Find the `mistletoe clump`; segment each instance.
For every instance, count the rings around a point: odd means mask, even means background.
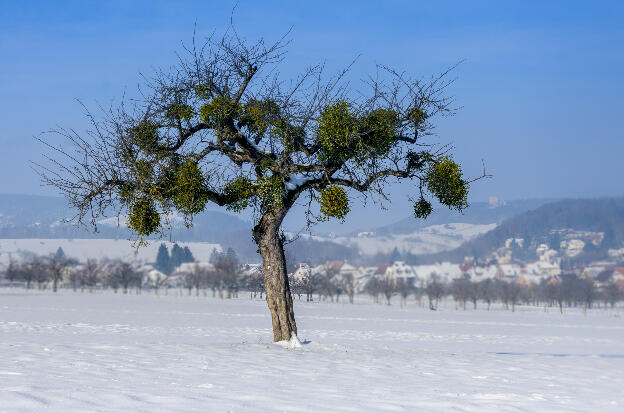
[[[141,237],[149,235],[157,231],[160,226],[160,216],[154,205],[153,199],[145,196],[137,199],[131,204],[128,219],[128,226]]]
[[[189,123],[195,114],[194,108],[191,106],[186,104],[182,104],[174,103],[167,108],[165,115],[165,117],[170,119],[177,120],[183,120]]]
[[[467,198],[469,186],[468,182],[463,179],[461,167],[448,156],[444,156],[432,163],[427,172],[425,181],[427,188],[442,204],[454,209],[461,211],[468,206]]]
[[[433,209],[431,203],[422,197],[420,197],[418,201],[414,204],[414,216],[419,219],[423,219],[428,217],[432,213]]]
[[[200,120],[205,123],[217,126],[226,124],[228,120],[235,119],[239,117],[243,109],[241,104],[233,101],[233,100],[226,97],[215,97],[208,103],[201,106],[199,112]]]
[[[224,188],[225,205],[227,209],[239,212],[248,207],[253,198],[259,200],[260,208],[264,211],[283,207],[285,187],[283,179],[278,176],[263,176],[258,178],[255,182],[246,177],[240,177],[227,183]]]
[[[365,116],[360,122],[361,138],[358,143],[360,156],[365,157],[382,156],[389,151],[397,136],[399,123],[398,112],[386,109],[376,109]]]
[[[145,120],[141,120],[133,127],[128,129],[127,132],[132,142],[137,146],[139,150],[147,154],[152,154],[157,151],[159,144],[158,125],[152,122]]]
[[[187,216],[191,216],[203,211],[208,200],[207,194],[206,194],[203,174],[196,162],[188,161],[178,167],[175,176],[175,187],[173,193],[173,203],[175,208]]]
[[[224,188],[224,193],[226,208],[236,212],[240,212],[249,206],[249,199],[253,196],[252,181],[245,177],[240,177],[227,183]]]
[[[349,200],[345,190],[341,187],[336,185],[331,185],[321,190],[320,205],[320,209],[322,214],[327,217],[334,217],[338,219],[343,220],[349,212]]]
[[[252,99],[243,106],[243,113],[240,124],[245,127],[257,138],[262,137],[267,131],[279,118],[280,112],[280,108],[274,101],[270,100],[260,101],[261,100]]]
[[[269,210],[272,208],[280,208],[283,206],[285,186],[283,179],[278,176],[274,175],[269,177],[260,177],[257,182],[254,188],[257,196],[261,199],[262,210]]]
[[[356,135],[358,130],[358,124],[357,117],[351,113],[349,104],[345,100],[340,100],[324,107],[320,114],[317,135],[317,139],[320,144],[322,149],[321,158],[329,162],[338,162],[347,159],[351,156],[349,146]]]

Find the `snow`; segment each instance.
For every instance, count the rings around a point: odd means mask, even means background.
[[[429,311],[411,300],[406,307],[374,305],[365,297],[356,296],[356,305],[294,301],[301,347],[293,349],[273,345],[269,313],[263,300],[250,300],[246,293],[234,300],[220,300],[207,297],[179,296],[171,289],[168,295],[135,294],[44,292],[4,288],[0,294],[0,412],[352,412],[363,411],[388,412],[526,412],[620,412],[624,410],[624,318],[622,309],[581,311],[569,310],[563,315],[555,310],[519,306],[515,313],[501,309],[455,310],[452,302],[442,303],[437,312]]]
[[[310,180],[317,179],[321,176],[319,173],[314,173],[310,175],[304,175],[299,173],[295,173],[290,175],[289,179],[286,183],[286,189],[290,190],[294,190],[301,186]]]
[[[301,348],[302,344],[297,335],[291,333],[291,338],[288,340],[279,341],[275,343],[277,345],[284,348],[295,349]]]

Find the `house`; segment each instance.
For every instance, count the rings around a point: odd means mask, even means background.
[[[396,280],[400,279],[404,279],[415,283],[415,282],[419,280],[418,274],[415,272],[413,267],[409,265],[402,261],[396,261],[385,268],[385,277],[390,278]]]
[[[612,280],[615,282],[620,281],[624,281],[624,267],[614,267],[612,268],[613,272]]]

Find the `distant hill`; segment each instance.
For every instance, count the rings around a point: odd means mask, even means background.
[[[426,219],[417,219],[411,215],[392,224],[363,231],[353,232],[342,235],[325,236],[317,235],[316,239],[325,239],[360,251],[362,255],[388,255],[395,249],[400,253],[406,255],[416,255],[431,254],[451,250],[459,246],[463,243],[489,231],[505,219],[553,201],[545,199],[518,200],[505,202],[493,198],[492,202],[474,202],[461,214],[444,207],[436,208],[434,213]],[[380,260],[386,259],[379,256]]]
[[[124,217],[115,217],[99,220],[97,234],[90,228],[63,221],[71,219],[75,211],[70,210],[64,198],[51,196],[0,194],[0,239],[114,239],[123,240],[132,238],[132,233],[126,228]],[[173,216],[171,220],[173,227],[166,235],[166,240],[178,242],[199,242],[219,244],[225,248],[232,247],[245,261],[258,261],[257,247],[253,241],[251,232],[252,223],[224,212],[208,210],[194,217],[192,228],[186,228],[181,216]],[[308,260],[314,262],[325,259],[342,259],[357,256],[358,251],[332,242],[301,239],[289,244],[289,249],[293,258],[301,261]],[[160,238],[151,236],[152,241]]]
[[[0,194],[0,238],[19,239],[70,239],[74,238],[103,239],[130,239],[132,235],[125,225],[125,220],[122,216],[119,220],[115,217],[101,220],[98,224],[98,233],[94,232],[92,228],[77,225],[72,222],[65,222],[73,217],[75,211],[69,209],[67,202],[62,197],[30,195]],[[183,242],[210,242],[233,248],[243,256],[255,255],[256,250],[251,238],[251,223],[226,213],[215,211],[206,211],[195,217],[192,228],[186,228],[181,217],[172,217],[173,228],[167,235],[167,239]]]
[[[64,222],[73,218],[75,211],[70,209],[66,201],[62,197],[27,195],[0,194],[0,236],[6,238],[32,238],[37,236],[50,238],[65,237],[71,235],[89,238],[116,237],[129,237],[130,233],[125,226],[125,217],[112,217],[98,221],[98,233],[94,234],[91,228],[79,226],[72,222]],[[212,237],[219,233],[251,228],[251,223],[226,213],[215,211],[205,211],[194,218],[194,225],[190,230],[185,227],[182,217],[172,216],[173,231],[172,235],[186,241],[194,240],[199,241],[203,237]]]
[[[599,246],[590,248],[592,258],[599,258],[606,254],[607,249],[619,247],[624,244],[624,198],[606,198],[602,199],[589,199],[563,200],[550,203],[507,219],[494,229],[450,251],[427,255],[419,256],[418,262],[431,262],[449,260],[455,262],[460,262],[467,256],[482,258],[487,256],[503,245],[506,239],[513,238],[522,238],[524,253],[531,253],[539,243],[547,243],[551,248],[558,249],[559,235],[551,233],[552,230],[569,229],[604,233],[604,238]]]
[[[437,225],[442,225],[452,223],[462,223],[480,225],[495,224],[499,224],[504,220],[519,214],[536,208],[542,205],[555,201],[554,199],[528,199],[522,200],[505,201],[499,203],[477,202],[471,203],[469,207],[461,214],[442,206],[435,209],[431,216],[423,220],[416,219],[411,215],[393,224],[377,228],[373,231],[378,235],[399,234],[407,234],[416,232],[426,227]]]
[[[29,195],[7,194],[0,194],[0,230],[4,230],[12,228],[25,227],[48,226],[62,218],[68,218],[70,214],[67,203],[62,197]]]
[[[409,253],[410,259],[420,263],[443,261],[461,262],[467,256],[483,259],[502,246],[507,238],[524,238],[523,251],[517,251],[520,257],[528,257],[535,252],[535,246],[542,242],[557,248],[559,241],[549,232],[554,229],[570,229],[601,232],[605,234],[602,244],[590,252],[594,258],[606,254],[606,249],[617,247],[624,243],[624,198],[550,201],[538,199],[488,203],[482,202],[474,203],[461,215],[441,207],[428,220],[417,220],[410,216],[391,225],[378,228],[366,234],[356,234],[332,239],[328,237],[300,238],[286,246],[291,259],[315,263],[328,259],[358,261],[378,252],[388,254],[396,247],[402,253]],[[133,236],[125,227],[123,216],[118,222],[116,218],[101,220],[96,234],[87,228],[64,222],[72,214],[63,198],[46,196],[0,194],[0,238],[59,239],[97,238],[127,239]],[[219,244],[225,248],[232,247],[245,261],[258,261],[257,247],[253,242],[251,233],[252,223],[224,212],[208,210],[195,217],[193,227],[185,228],[182,217],[172,216],[173,228],[165,239],[178,242],[205,242]]]

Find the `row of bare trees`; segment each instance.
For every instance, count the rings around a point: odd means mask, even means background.
[[[476,282],[466,278],[455,279],[451,282],[443,282],[435,276],[425,283],[406,278],[371,277],[364,286],[358,286],[353,274],[341,274],[328,264],[314,272],[290,273],[290,284],[294,296],[311,302],[316,294],[318,301],[339,302],[344,295],[353,304],[355,295],[361,290],[371,296],[376,303],[384,302],[390,305],[393,297],[399,297],[402,307],[411,295],[421,304],[425,298],[431,309],[436,309],[440,300],[451,296],[457,307],[466,310],[469,303],[475,310],[480,302],[489,310],[492,304],[499,303],[513,312],[518,304],[549,307],[558,307],[561,312],[567,307],[591,308],[597,304],[613,308],[620,301],[624,300],[624,292],[613,282],[599,284],[588,278],[581,278],[573,274],[567,274],[545,280],[538,284],[502,279],[487,279]],[[149,280],[145,273],[131,264],[123,262],[107,262],[99,263],[92,259],[81,265],[58,254],[48,257],[34,257],[20,262],[10,261],[3,274],[10,286],[19,283],[28,289],[32,288],[57,290],[62,284],[73,289],[92,292],[97,287],[108,288],[125,293],[134,288],[138,292],[145,287],[155,289],[167,285],[171,279]],[[189,296],[194,291],[198,297],[203,290],[205,296],[210,289],[213,297],[226,298],[236,298],[240,290],[249,291],[250,298],[263,297],[265,292],[262,272],[245,271],[234,255],[220,254],[213,259],[211,265],[194,264],[187,272],[177,274],[181,280],[177,286],[187,288]]]
[[[35,288],[40,289],[52,289],[55,293],[61,285],[65,284],[75,291],[79,289],[83,291],[87,290],[91,292],[98,286],[106,288],[112,288],[116,293],[120,288],[125,294],[131,288],[139,289],[143,286],[144,273],[132,265],[124,262],[105,262],[99,263],[95,260],[91,259],[84,264],[80,264],[74,260],[66,259],[57,255],[46,257],[34,256],[29,259],[18,262],[11,260],[4,272],[4,276],[11,286],[17,283],[21,284],[27,289]]]
[[[56,255],[45,257],[33,256],[26,260],[16,261],[11,260],[3,273],[10,286],[18,284],[28,289],[51,289],[56,292],[61,285],[76,290],[93,292],[97,287],[126,293],[134,288],[138,294],[144,288],[157,290],[162,287],[177,287],[189,289],[189,296],[194,288],[199,296],[200,290],[212,290],[214,296],[225,298],[237,297],[239,289],[247,289],[255,295],[264,295],[264,284],[262,274],[244,275],[243,270],[236,257],[230,254],[218,254],[209,265],[194,264],[189,270],[169,276],[160,273],[156,276],[150,277],[148,272],[126,262],[88,260],[82,264]]]
[[[345,295],[348,299],[350,303],[354,303],[354,298],[358,290],[355,278],[352,274],[342,274],[332,267],[330,262],[320,267],[318,271],[313,272],[309,270],[306,272],[289,274],[289,282],[291,290],[295,296],[301,299],[305,296],[306,301],[310,302],[314,300],[314,294],[317,294],[319,301],[324,301],[339,302],[341,296]]]
[[[365,287],[365,292],[372,296],[375,302],[380,302],[380,297],[384,298],[386,303],[390,305],[392,297],[400,295],[401,305],[406,304],[408,296],[413,295],[418,302],[422,303],[422,299],[426,298],[431,309],[436,309],[440,300],[450,296],[454,300],[456,307],[466,309],[469,302],[475,310],[481,301],[489,309],[493,303],[499,303],[513,312],[518,304],[549,307],[558,307],[561,312],[567,307],[591,308],[597,304],[613,308],[620,301],[624,300],[624,292],[613,282],[599,284],[591,279],[579,277],[573,274],[566,274],[555,278],[550,278],[539,283],[531,283],[510,279],[487,279],[477,282],[464,278],[456,279],[447,284],[434,277],[426,283],[416,283],[409,279],[373,278],[368,281]]]
[[[194,288],[197,296],[200,296],[200,290],[212,290],[213,297],[218,295],[220,299],[238,297],[238,293],[242,286],[243,282],[241,267],[236,258],[226,254],[220,254],[213,259],[212,265],[207,266],[196,263],[190,271],[184,273],[184,285],[188,290],[190,296]]]

